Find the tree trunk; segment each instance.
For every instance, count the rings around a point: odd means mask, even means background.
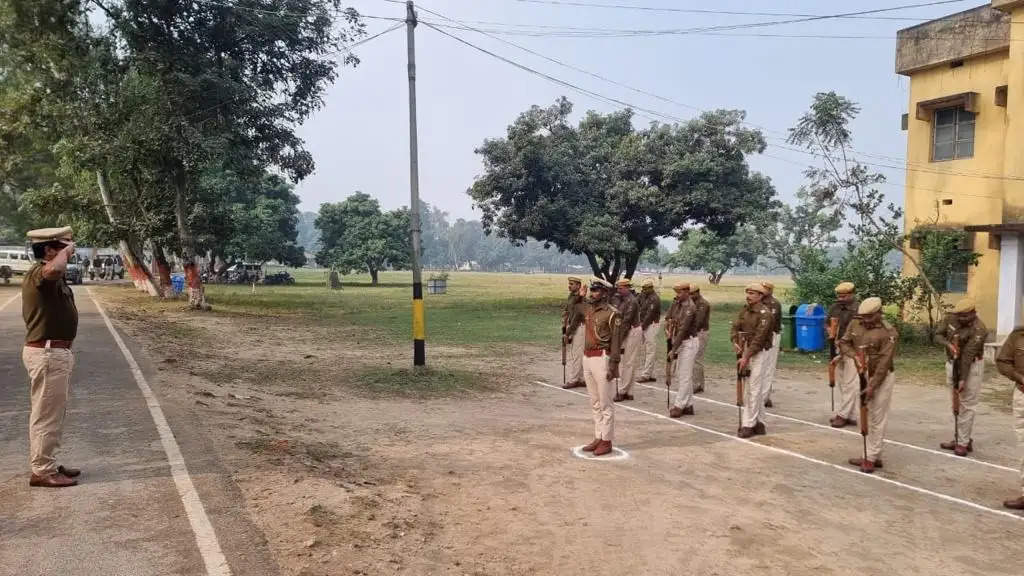
[[[162,294],[156,285],[150,272],[142,263],[141,252],[130,238],[119,240],[119,246],[125,270],[130,276],[136,288],[153,296],[158,296]],[[97,183],[106,212],[112,226],[116,229],[119,225],[113,197],[105,172],[97,169]]]
[[[380,272],[376,269],[371,267],[370,269],[369,267],[369,272],[371,276],[371,282],[373,286],[377,286],[378,284],[378,272]]]
[[[168,262],[164,251],[162,245],[155,241],[151,241],[153,253],[152,267],[154,270],[160,294],[164,297],[173,297],[173,292],[170,271],[170,266]]]
[[[727,271],[725,269],[709,273],[709,280],[713,286],[717,286],[719,285],[724,275]]]
[[[632,279],[634,275],[640,259],[641,253],[638,253],[627,256],[626,264],[625,277],[631,279]]]
[[[175,208],[176,223],[181,249],[181,258],[184,270],[190,308],[198,310],[210,310],[211,308],[205,299],[205,293],[196,259],[196,252],[194,239],[189,229],[185,212],[185,176],[183,167],[178,167],[174,178]]]

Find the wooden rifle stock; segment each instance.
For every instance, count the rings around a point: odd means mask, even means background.
[[[952,344],[953,345],[952,374],[952,388],[951,392],[952,410],[954,417],[954,446],[959,443],[959,419],[960,405],[959,384],[961,379],[960,356],[960,352],[957,343],[955,334]]]
[[[857,359],[860,390],[860,431],[864,440],[864,458],[867,459],[866,448],[866,439],[868,432],[868,416],[869,412],[866,392],[868,387],[869,377],[867,358],[862,347],[857,353]]]
[[[670,405],[670,389],[672,378],[673,369],[672,348],[671,339],[666,339],[666,375],[665,379],[666,385],[666,409],[669,409]]]

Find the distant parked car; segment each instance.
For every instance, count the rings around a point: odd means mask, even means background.
[[[83,280],[84,272],[82,264],[82,259],[75,255],[68,263],[65,272],[65,281],[70,284],[82,284]]]
[[[0,247],[0,279],[7,284],[14,275],[24,275],[33,266],[33,260],[29,253],[22,247]]]

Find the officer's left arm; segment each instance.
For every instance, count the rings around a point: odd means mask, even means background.
[[[897,335],[894,329],[889,329],[888,339],[882,343],[875,369],[870,376],[869,386],[876,389],[883,383],[892,369],[897,345]]]
[[[987,331],[984,326],[979,324],[971,333],[966,342],[962,343],[960,354],[960,369],[961,379],[965,380],[974,361],[983,356],[985,340],[987,335]]]

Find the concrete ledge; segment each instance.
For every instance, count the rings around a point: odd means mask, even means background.
[[[897,35],[896,72],[905,76],[917,71],[977,56],[1009,49],[1011,15],[986,5],[900,30]],[[1024,0],[1014,0],[1014,4],[1019,3],[1024,4]]]

